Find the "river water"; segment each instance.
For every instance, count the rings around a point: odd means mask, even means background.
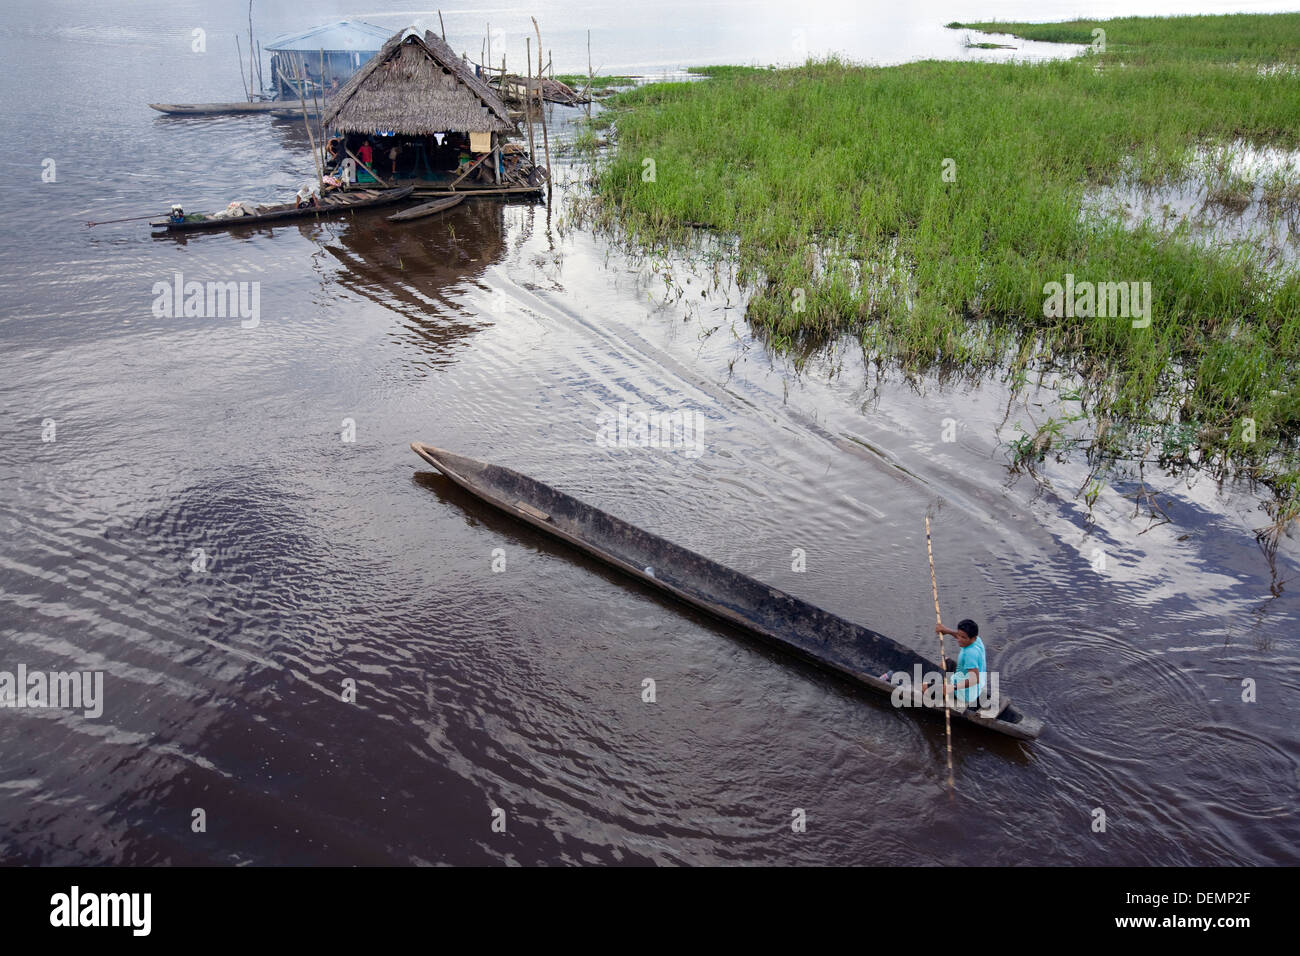
[[[1049,463],[1039,478],[1007,471],[1007,430],[1049,412],[1010,400],[1003,381],[908,380],[838,344],[797,369],[752,338],[724,268],[633,259],[569,219],[562,199],[578,174],[558,160],[555,205],[472,200],[439,219],[397,228],[380,213],[231,234],[153,239],[143,222],[86,228],[85,221],[284,197],[313,173],[302,124],[263,117],[164,118],[145,103],[240,98],[232,35],[246,28],[236,4],[14,2],[5,7],[0,43],[6,67],[0,331],[0,670],[102,671],[104,712],[0,708],[0,861],[11,863],[742,863],[1251,864],[1300,862],[1297,610],[1288,590],[1300,561],[1293,537],[1269,560],[1251,533],[1268,521],[1252,489],[1152,470],[1104,490],[1089,516],[1078,462]],[[459,494],[408,451],[415,439],[519,469],[683,545],[935,655],[923,516],[931,511],[944,619],[978,619],[1004,691],[1049,727],[1029,745],[959,728],[954,734],[957,796],[945,794],[943,721],[918,720],[672,604]],[[736,4],[539,5],[536,12],[560,70],[585,68],[586,27],[605,70],[666,71],[701,62],[779,62],[798,24]],[[941,24],[988,14],[953,2],[871,9],[811,3],[802,43],[875,62],[965,53]],[[155,284],[176,282],[258,282],[258,320],[157,316]],[[703,420],[701,450],[605,447],[597,433],[623,403],[634,412],[689,411]],[[420,13],[324,5],[258,5],[263,38],[347,14],[397,28]],[[509,11],[444,11],[449,39],[474,53],[489,19],[521,47],[526,19]],[[999,17],[1174,11],[1073,2],[996,5]],[[552,147],[565,140],[572,113],[555,109]],[[207,29],[207,53],[190,52],[192,29]]]

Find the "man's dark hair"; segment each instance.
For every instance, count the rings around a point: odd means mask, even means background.
[[[965,619],[958,623],[957,628],[965,633],[972,639],[978,638],[979,633],[979,629],[977,624],[973,620]]]

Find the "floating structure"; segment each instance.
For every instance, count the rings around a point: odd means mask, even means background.
[[[282,115],[289,107],[301,114],[301,104],[305,99],[307,111],[314,114],[323,109],[331,94],[339,88],[379,51],[389,36],[388,29],[360,21],[343,20],[320,26],[302,33],[281,35],[263,48],[271,52],[271,87],[259,94],[252,94],[249,101],[186,104],[150,103],[151,108],[170,115],[194,115],[248,113],[267,113]],[[257,74],[261,73],[261,57],[257,55]]]
[[[280,36],[263,47],[271,53],[271,92],[277,99],[298,102],[300,89],[308,101],[314,97],[327,99],[352,77],[382,49],[390,34],[388,29],[361,21],[343,20],[317,27],[302,33]]]
[[[891,696],[900,689],[880,675],[889,671],[926,674],[940,672],[939,666],[883,635],[839,617],[630,524],[518,472],[417,442],[411,444],[412,450],[456,484],[483,501],[716,618],[739,627],[781,649],[827,669],[859,685]],[[985,710],[957,705],[950,711],[954,719],[1024,741],[1038,737],[1044,722],[1020,713],[1005,696]],[[944,714],[944,704],[927,701],[914,687],[906,709]]]
[[[322,119],[334,146],[328,159],[331,170],[342,183],[414,184],[419,197],[461,193],[539,193],[548,176],[521,144],[506,141],[518,129],[500,96],[447,43],[434,34],[410,28],[397,34],[336,93]]]
[[[509,105],[515,106],[523,104],[530,99],[534,103],[538,102],[540,84],[540,98],[545,101],[567,106],[585,105],[592,101],[590,91],[577,91],[560,80],[544,76],[540,81],[515,74],[480,66],[480,73],[488,75],[488,81]]]

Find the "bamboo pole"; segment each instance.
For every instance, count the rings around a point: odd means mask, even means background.
[[[548,196],[551,192],[551,162],[544,101],[541,95],[542,71],[542,44],[539,27],[536,18],[531,17],[537,35],[538,43],[538,81],[539,111],[541,118],[546,164],[546,176]]]
[[[240,42],[238,34],[235,35],[237,49],[237,53],[239,64],[239,70],[241,77],[241,82],[244,86],[247,102],[253,101],[249,93],[248,86],[244,79],[242,61],[242,53],[240,47]]]
[[[454,187],[463,180],[466,176],[487,159],[499,151],[499,147],[493,147],[491,151],[480,157],[468,166],[447,188],[454,191]]]
[[[525,109],[525,120],[528,132],[529,146],[529,159],[532,166],[536,166],[536,159],[533,127],[532,123],[531,102],[532,97],[531,88],[532,81],[531,76],[531,38],[526,38],[526,66],[527,74],[525,84],[525,93],[524,97]]]
[[[588,84],[585,93],[587,100],[587,107],[588,121],[591,117],[591,110],[592,94],[594,83],[594,77],[592,67],[590,29],[587,32],[587,46],[589,66]]]
[[[356,162],[358,166],[364,169],[368,172],[379,182],[389,188],[393,188],[393,184],[388,182],[378,175],[378,173],[368,165],[364,163],[355,156],[350,149],[345,146],[344,148],[346,153],[350,157]]]
[[[441,38],[445,43],[445,26],[442,15],[441,11],[439,8],[438,13],[440,24]]]
[[[320,158],[312,131],[301,80],[300,79],[298,87],[304,122],[308,137],[318,178],[318,189],[322,194],[324,190],[323,175]]]
[[[325,63],[322,49],[320,50],[321,80],[318,90],[313,90],[313,104],[316,111],[317,121],[317,128],[320,144],[320,154],[322,158],[322,170],[324,163],[324,151],[326,147],[325,134],[323,119],[325,94],[324,93]],[[322,189],[323,187],[323,176],[322,178]]]
[[[254,66],[253,62],[254,46],[252,15],[253,0],[249,0],[248,13],[249,38],[250,50],[250,61],[249,88],[252,89],[255,83],[254,76]],[[252,98],[250,93],[250,103]]]
[[[946,654],[942,631],[939,631],[940,648],[941,690],[944,702],[948,782],[949,789],[955,789],[952,756],[951,720],[946,673]],[[926,515],[926,539],[932,583],[932,588],[936,613],[936,625],[942,627],[942,621],[938,597],[932,546],[929,515]]]

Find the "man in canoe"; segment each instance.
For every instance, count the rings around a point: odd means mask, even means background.
[[[954,637],[960,649],[957,661],[946,660],[945,665],[951,672],[948,691],[951,702],[957,706],[978,706],[980,695],[987,685],[987,668],[985,647],[978,635],[979,627],[972,619],[962,619],[956,629],[947,628],[940,623],[936,625],[936,633]],[[881,675],[882,679],[900,686],[912,683],[906,672],[889,671]],[[922,682],[922,693],[933,686],[934,680]]]
[[[986,685],[987,666],[985,646],[978,636],[979,627],[972,619],[962,619],[955,630],[947,628],[940,624],[936,624],[936,633],[955,637],[960,650],[950,681],[955,702],[974,706]],[[953,666],[949,660],[946,665]]]

